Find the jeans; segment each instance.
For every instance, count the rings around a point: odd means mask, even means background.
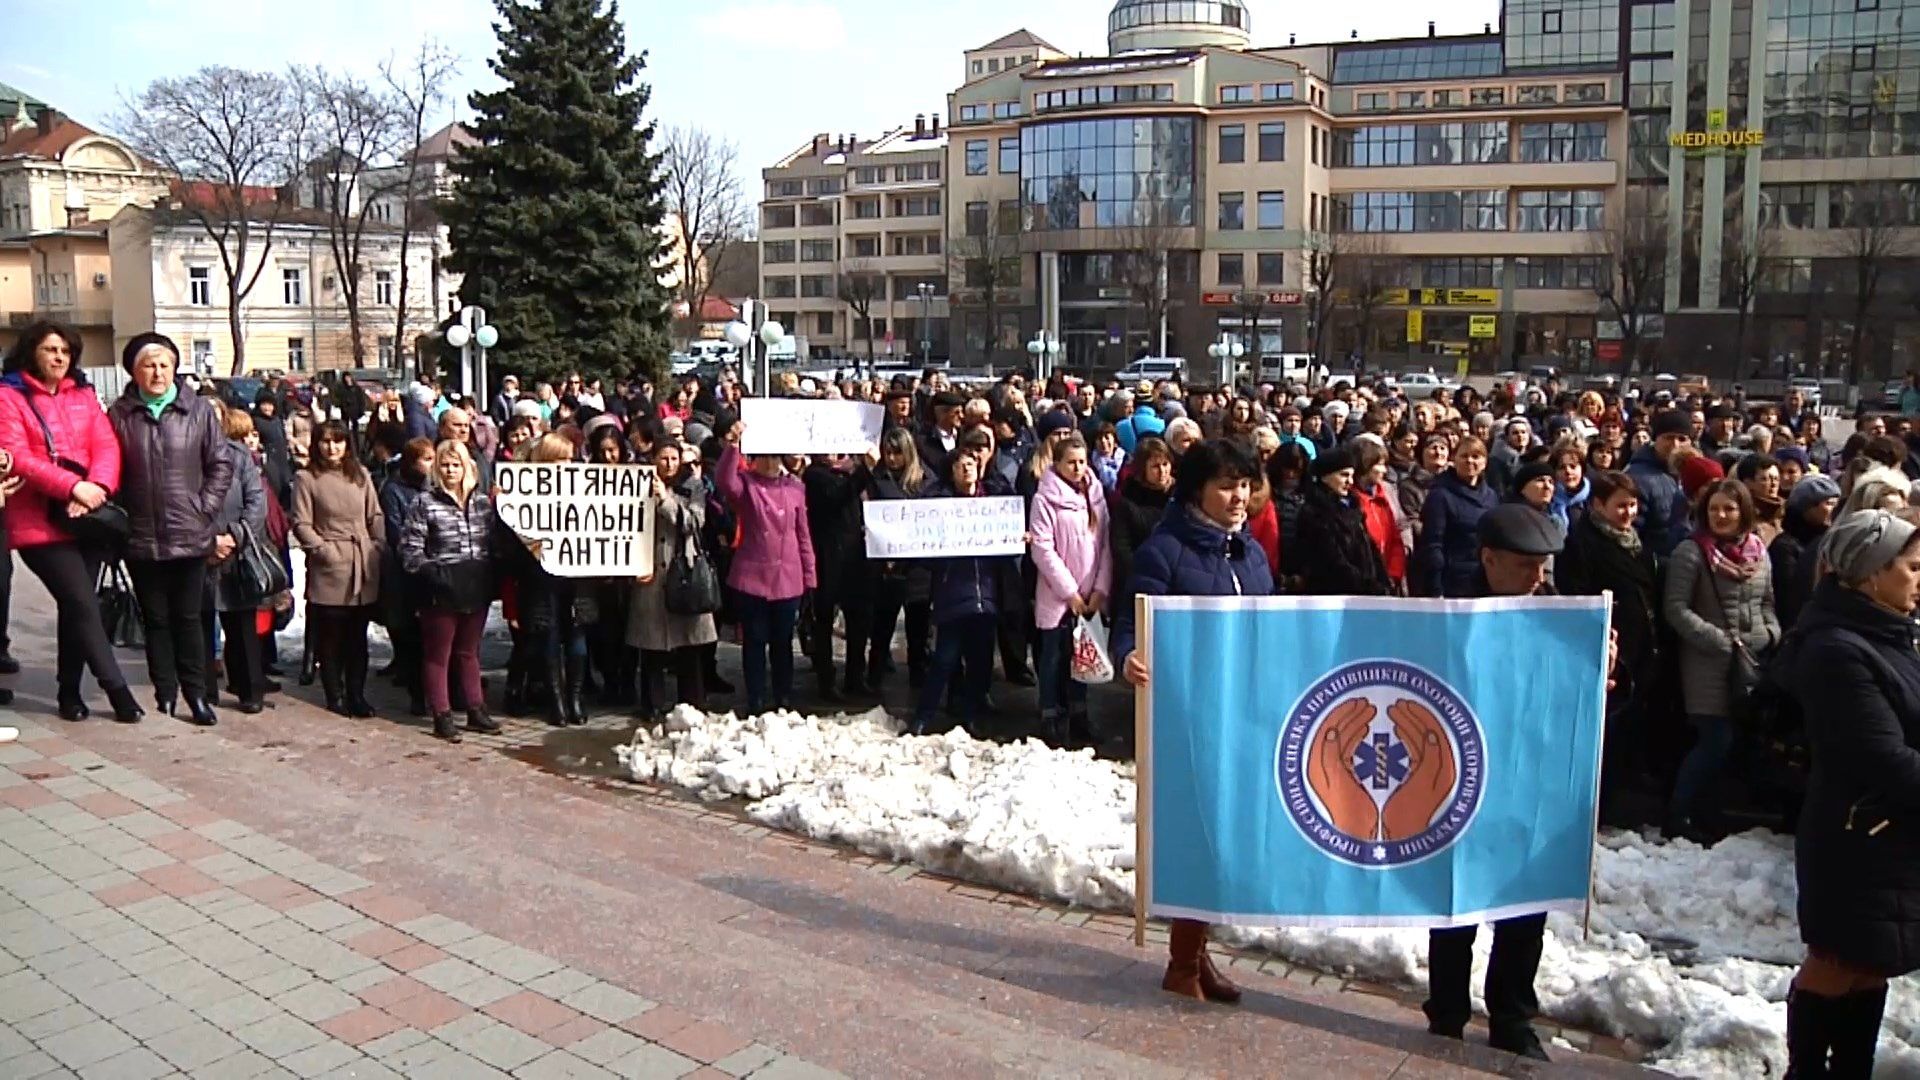
[[[202,624],[202,612],[206,602],[206,564],[203,558],[152,561],[128,558],[125,562],[140,606],[150,681],[158,698],[167,699],[181,693],[188,699],[205,700],[208,696],[206,628]]]
[[[1540,1009],[1533,984],[1541,957],[1546,916],[1542,914],[1495,921],[1492,950],[1486,974],[1484,992],[1492,1036],[1499,1041],[1508,1040],[1527,1030]],[[1463,1028],[1471,1017],[1470,986],[1473,947],[1478,932],[1477,925],[1429,931],[1430,994],[1423,1008],[1435,1033],[1451,1034]]]
[[[799,599],[769,600],[741,593],[738,597],[740,618],[744,639],[744,669],[749,713],[763,711],[768,705],[768,666],[772,676],[772,706],[785,707],[791,699],[793,684],[793,637],[799,609]]]
[[[1039,663],[1037,673],[1039,707],[1044,718],[1051,713],[1064,717],[1069,711],[1086,709],[1088,686],[1071,678],[1071,663],[1073,652],[1073,636],[1078,620],[1069,613],[1058,627],[1039,631]]]
[[[422,648],[422,680],[429,710],[436,715],[452,711],[449,678],[459,679],[464,703],[469,710],[484,707],[484,693],[481,682],[478,651],[487,616],[487,609],[471,612],[457,612],[425,607],[420,613]]]
[[[1689,723],[1697,730],[1697,741],[1684,760],[1677,774],[1669,814],[1676,820],[1691,821],[1695,816],[1702,793],[1712,787],[1722,770],[1734,741],[1734,727],[1730,718],[1722,716],[1688,715]]]
[[[101,619],[96,590],[102,560],[100,553],[71,542],[59,542],[20,550],[22,561],[41,580],[57,605],[57,686],[61,702],[77,701],[82,670],[90,667],[103,690],[116,691],[127,686]]]
[[[914,722],[914,733],[924,733],[932,728],[949,680],[957,670],[963,672],[958,694],[961,720],[963,725],[984,709],[991,673],[996,637],[997,617],[991,614],[965,616],[939,625],[928,676],[922,688]]]

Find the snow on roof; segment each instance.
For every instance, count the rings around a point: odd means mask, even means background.
[[[888,133],[863,150],[866,155],[943,150],[947,145],[947,130],[943,127],[936,133],[930,130],[925,134],[916,136],[912,130],[901,128]]]

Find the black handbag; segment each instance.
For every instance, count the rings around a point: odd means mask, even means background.
[[[55,529],[72,537],[78,542],[92,546],[117,548],[125,543],[131,532],[131,521],[125,510],[110,499],[80,517],[69,516],[66,503],[48,500],[46,516]],[[48,424],[29,395],[22,395],[41,426],[49,458],[57,467],[83,478],[87,475],[86,467],[58,454]]]
[[[707,557],[700,537],[696,529],[689,535],[680,552],[668,567],[663,583],[663,604],[670,614],[689,617],[712,614],[720,610],[722,599],[719,579],[711,560]]]
[[[239,594],[245,603],[256,607],[264,604],[272,596],[290,588],[288,575],[275,550],[245,522],[238,522],[233,530],[237,542],[230,571]]]
[[[129,649],[143,649],[145,645],[144,629],[138,601],[124,567],[117,561],[102,564],[96,584],[96,597],[104,630],[111,643],[117,647]]]
[[[430,563],[422,576],[426,582],[429,606],[446,611],[468,613],[486,609],[494,598],[494,575],[491,565],[482,558],[450,563]]]

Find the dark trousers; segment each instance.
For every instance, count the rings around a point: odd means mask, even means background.
[[[152,561],[128,558],[126,564],[141,611],[150,681],[158,697],[166,700],[180,693],[190,699],[205,700],[208,696],[207,659],[211,655],[201,615],[206,604],[206,564],[203,558]]]
[[[265,675],[262,657],[263,641],[257,630],[258,613],[254,609],[214,612],[210,606],[201,613],[202,639],[210,657],[217,654],[214,643],[216,620],[221,644],[218,654],[222,657],[228,689],[241,701],[258,703],[263,699]],[[216,687],[209,681],[207,700],[212,700]]]
[[[310,603],[308,611],[308,636],[320,668],[321,679],[330,704],[350,704],[364,700],[368,665],[367,635],[371,612],[369,606],[341,606]]]
[[[0,508],[0,656],[10,655],[10,600],[14,569],[7,525],[7,515],[4,510]]]
[[[422,651],[422,679],[428,709],[436,715],[452,710],[450,679],[458,679],[464,705],[470,709],[484,707],[478,652],[487,616],[486,608],[473,612],[455,612],[428,607],[420,612]]]
[[[122,690],[126,685],[101,618],[95,589],[102,560],[99,553],[74,543],[60,542],[21,550],[22,561],[39,578],[54,600],[57,608],[57,685],[62,701],[77,700],[82,671],[90,667],[103,690]]]
[[[1029,658],[1035,634],[1031,613],[1026,611],[1001,612],[996,621],[996,634],[1003,672],[1010,681],[1031,674]]]
[[[663,713],[679,702],[704,710],[705,702],[704,677],[706,646],[684,646],[667,651],[641,651],[641,701],[648,710]],[[665,692],[665,678],[670,669],[674,675],[676,694],[672,699]]]
[[[1085,711],[1088,693],[1087,686],[1071,678],[1071,662],[1073,654],[1073,637],[1077,621],[1069,612],[1058,627],[1039,631],[1039,662],[1037,668],[1038,696],[1042,716],[1054,715],[1063,718],[1071,711]]]
[[[1493,943],[1484,989],[1491,1031],[1496,1039],[1523,1031],[1540,1010],[1533,983],[1541,957],[1546,916],[1542,914],[1495,921]],[[1450,1034],[1463,1028],[1471,1017],[1470,986],[1473,947],[1478,926],[1430,930],[1429,955],[1430,993],[1423,1009],[1435,1031]]]
[[[917,679],[924,675],[929,656],[931,633],[930,606],[929,601],[907,601],[907,580],[883,578],[878,581],[870,635],[868,665],[870,670],[882,667],[883,658],[890,656],[894,636],[904,610],[907,645],[908,671]]]
[[[744,669],[749,713],[762,711],[770,705],[783,708],[791,702],[793,683],[793,636],[799,608],[799,599],[769,600],[741,593],[737,599],[744,640]],[[768,696],[769,667],[771,671],[771,702]]]
[[[847,576],[832,590],[816,590],[812,606],[812,639],[814,669],[823,687],[831,687],[834,678],[833,643],[834,612],[837,608],[844,614],[846,649],[845,685],[850,691],[864,686],[867,670],[867,649],[861,646],[871,638],[872,600],[863,590],[864,578]]]
[[[962,724],[983,711],[990,681],[995,640],[996,616],[991,614],[965,616],[939,625],[927,679],[922,687],[914,723],[915,733],[924,733],[932,729],[949,681],[957,671],[962,674],[957,697]]]

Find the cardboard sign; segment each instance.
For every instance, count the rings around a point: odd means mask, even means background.
[[[1025,552],[1026,518],[1023,501],[1019,496],[890,500],[872,500],[863,504],[867,555],[871,558],[899,559],[1015,555]]]
[[[649,466],[572,463],[501,463],[495,466],[496,509],[500,519],[538,555],[542,569],[558,577],[645,577],[654,574],[655,533],[654,470]]]
[[[742,403],[741,417],[746,427],[742,449],[744,454],[834,454],[863,455],[880,443],[884,421],[884,407],[875,404],[849,401],[765,398],[747,398]]]

